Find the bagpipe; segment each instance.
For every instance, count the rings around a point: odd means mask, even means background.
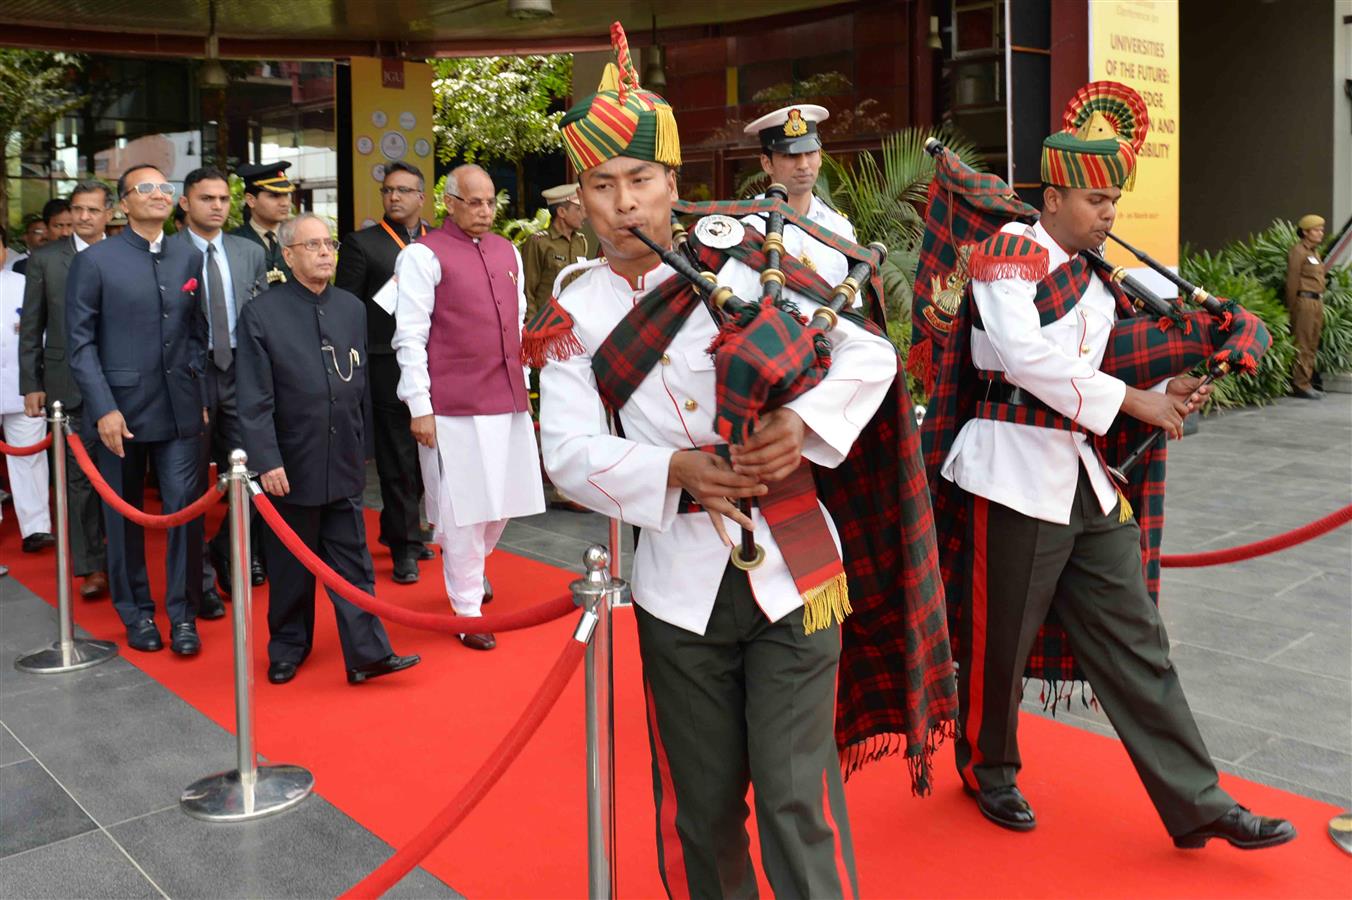
[[[720,332],[713,345],[718,399],[715,424],[730,444],[742,444],[751,436],[760,413],[779,407],[820,383],[830,365],[831,345],[827,335],[837,326],[841,315],[876,275],[888,251],[882,243],[870,243],[868,257],[852,264],[844,281],[832,287],[828,302],[814,310],[810,319],[805,319],[784,293],[786,253],[782,237],[787,214],[791,215],[785,186],[773,183],[767,190],[765,208],[766,228],[761,250],[765,263],[758,272],[762,293],[757,302],[738,297],[734,288],[719,283],[715,273],[699,268],[699,258],[690,251],[689,236],[673,211],[673,248],[665,248],[635,227],[628,229],[694,289],[720,321]],[[765,553],[751,530],[743,528],[739,546],[732,551],[732,564],[746,571],[756,568],[764,561]],[[738,503],[743,514],[750,518],[751,500],[745,498]]]

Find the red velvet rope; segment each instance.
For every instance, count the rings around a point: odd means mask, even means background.
[[[260,514],[291,553],[327,587],[365,611],[397,623],[424,630],[455,634],[509,631],[527,628],[561,618],[577,608],[570,594],[515,612],[477,617],[458,616],[414,611],[382,600],[348,582],[315,554],[290,528],[267,496],[260,493],[253,495],[253,501]]]
[[[1352,521],[1352,503],[1324,517],[1293,530],[1251,543],[1224,549],[1188,554],[1162,556],[1160,562],[1163,568],[1186,568],[1211,566],[1235,562],[1273,553],[1318,537]]]
[[[0,454],[11,456],[21,457],[33,455],[44,451],[51,446],[52,438],[48,433],[42,440],[37,443],[21,447],[16,447],[0,441]]]
[[[136,508],[128,503],[104,480],[78,435],[72,434],[68,436],[69,445],[77,463],[84,472],[100,497],[116,512],[128,520],[143,527],[166,529],[181,526],[205,514],[208,509],[222,499],[223,494],[217,486],[213,485],[199,498],[188,506],[175,512],[163,515],[150,514]]]
[[[448,804],[407,843],[385,862],[340,896],[340,900],[353,900],[380,897],[417,865],[463,821],[501,777],[538,729],[558,699],[583,657],[586,645],[570,637],[566,646],[521,716],[481,767]]]

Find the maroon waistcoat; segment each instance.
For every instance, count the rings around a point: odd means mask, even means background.
[[[441,278],[436,288],[427,349],[433,413],[448,416],[490,415],[529,410],[520,357],[520,312],[516,281],[521,277],[513,244],[498,235],[486,234],[476,242],[448,218],[441,229],[430,231],[418,240],[432,249],[441,267]]]

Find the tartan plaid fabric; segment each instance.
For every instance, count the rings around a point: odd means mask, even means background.
[[[523,365],[538,369],[542,367],[548,359],[565,360],[585,350],[572,331],[574,323],[570,316],[558,303],[556,297],[552,297],[541,307],[523,329],[521,341],[521,360]]]
[[[927,394],[933,393],[937,371],[935,365],[953,322],[969,273],[961,263],[960,248],[986,239],[1010,220],[1033,222],[1038,212],[1018,198],[1004,181],[992,173],[979,173],[962,163],[955,153],[945,148],[937,154],[935,175],[929,189],[926,220],[912,303],[912,340],[907,362],[908,371],[921,381]]]
[[[819,497],[838,526],[853,612],[842,625],[842,648],[838,681],[836,737],[846,778],[868,762],[900,752],[907,757],[914,793],[930,791],[933,754],[943,737],[953,734],[957,699],[930,500],[920,453],[919,434],[902,364],[898,359],[896,378],[877,414],[863,430],[842,465],[834,469],[813,467]],[[717,271],[729,255],[756,269],[764,264],[763,236],[750,228],[741,246],[718,251],[690,242],[703,266]],[[781,257],[787,287],[824,304],[829,301],[834,288],[794,257]],[[885,310],[877,280],[873,280],[863,301],[868,319],[851,310],[840,314],[876,334],[886,334]],[[752,203],[699,205],[713,212],[741,213],[757,211]],[[846,256],[857,261],[868,250],[846,242]],[[827,231],[834,244],[842,240]]]
[[[956,635],[971,594],[971,498],[938,472],[964,422],[976,416],[1042,427],[1077,428],[1068,418],[1037,407],[1016,407],[982,401],[981,373],[971,365],[970,335],[975,307],[968,288],[939,361],[937,379],[922,431],[925,465],[934,502],[936,531],[951,620],[950,631]],[[1208,366],[1223,361],[1240,370],[1252,372],[1271,339],[1259,318],[1234,304],[1232,318],[1219,321],[1200,311],[1187,312],[1183,329],[1150,317],[1122,318],[1115,324],[1101,370],[1143,390],[1205,362]],[[1129,474],[1129,483],[1121,489],[1134,510],[1142,537],[1142,561],[1150,594],[1158,603],[1159,549],[1162,532],[1166,447],[1155,446]],[[1044,702],[1052,704],[1068,696],[1062,686],[1085,677],[1076,665],[1066,634],[1052,613],[1038,633],[1024,675],[1045,682]],[[1117,466],[1154,428],[1121,415],[1105,437],[1090,436],[1103,460]],[[1089,283],[1082,269],[1081,281],[1073,280],[1069,263],[1050,274],[1038,288],[1054,295]],[[1128,314],[1132,304],[1115,284],[1105,280],[1121,314]],[[1048,283],[1060,280],[1061,286],[1053,289]]]
[[[1009,278],[1019,278],[1030,281],[1039,281],[1046,276],[1049,263],[1048,255],[1043,247],[1030,237],[1003,232],[997,232],[972,248],[969,259],[968,270],[970,277],[977,280],[990,281]]]
[[[679,277],[672,277],[647,293],[615,327],[593,356],[592,365],[603,401],[610,410],[621,409],[647,375],[658,363],[690,312],[704,304],[693,287]]]

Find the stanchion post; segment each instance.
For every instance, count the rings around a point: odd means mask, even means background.
[[[55,551],[58,603],[58,638],[54,645],[16,659],[17,670],[34,674],[58,674],[85,669],[109,660],[119,654],[116,645],[107,641],[75,638],[71,605],[72,565],[70,555],[69,508],[67,490],[68,480],[64,408],[60,401],[53,401],[48,419],[53,451]]]
[[[230,454],[230,471],[223,479],[228,482],[231,551],[233,644],[236,706],[237,768],[198,779],[181,794],[180,804],[186,813],[198,819],[219,822],[238,822],[281,812],[298,804],[313,791],[313,775],[303,767],[286,764],[258,765],[254,744],[251,569],[250,560],[250,492],[253,488],[244,451],[237,449]]]
[[[591,629],[584,664],[588,831],[588,894],[593,900],[615,897],[616,885],[616,829],[614,778],[613,658],[611,651],[611,610],[614,605],[629,603],[629,587],[624,581],[609,575],[610,557],[604,546],[592,545],[582,556],[587,575],[570,584],[575,603],[588,613],[578,627]]]
[[[610,557],[609,570],[612,580],[618,581],[622,579],[622,522],[619,518],[611,517],[609,521],[609,551]],[[630,606],[630,602],[627,591],[623,600],[612,601],[612,606]]]

